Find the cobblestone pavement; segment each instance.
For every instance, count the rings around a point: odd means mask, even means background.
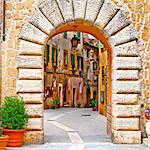
[[[45,127],[45,144],[41,145],[30,145],[24,146],[21,148],[7,148],[7,150],[60,150],[148,150],[150,149],[146,147],[141,144],[139,145],[116,145],[111,143],[111,140],[109,136],[107,136],[106,131],[106,119],[105,117],[98,114],[98,112],[94,112],[90,109],[82,108],[84,109],[70,108],[61,108],[63,109],[50,110],[46,110],[45,113],[44,125]]]

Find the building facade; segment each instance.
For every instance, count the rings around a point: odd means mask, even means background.
[[[88,38],[88,34],[77,32],[78,33],[72,32],[65,32],[58,35],[48,41],[45,53],[45,108],[50,108],[52,104],[53,100],[58,99],[60,100],[60,106],[78,107],[80,104],[82,108],[83,107],[89,107],[90,99],[93,98],[98,101],[98,79],[99,53],[98,42],[95,38],[91,39]],[[77,40],[77,43],[74,47],[73,43]]]
[[[107,126],[108,130],[111,134],[114,143],[141,143],[141,133],[144,138],[144,100],[148,100],[150,95],[150,69],[149,65],[150,43],[149,39],[150,35],[150,20],[149,16],[150,10],[150,4],[149,0],[111,0],[97,1],[93,0],[92,2],[84,0],[80,1],[75,0],[71,1],[59,1],[43,0],[20,0],[6,1],[6,2],[6,28],[5,41],[2,42],[1,59],[1,100],[3,100],[5,96],[18,94],[24,98],[27,110],[30,117],[29,120],[28,131],[25,138],[26,143],[43,143],[43,139],[44,135],[43,118],[44,72],[44,62],[43,53],[48,39],[59,33],[69,31],[80,31],[92,34],[102,42],[107,50],[108,77],[107,86],[108,84],[107,96],[111,103],[107,104]],[[37,126],[34,126],[36,121]]]

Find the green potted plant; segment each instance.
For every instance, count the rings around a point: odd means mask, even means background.
[[[93,109],[93,111],[98,111],[98,101],[94,99],[90,99],[90,105]]]
[[[21,97],[17,96],[13,96],[9,97],[5,97],[4,103],[2,104],[2,108],[1,113],[2,121],[3,131],[4,135],[8,135],[9,137],[8,146],[13,147],[18,147],[23,145],[24,139],[24,134],[25,130],[28,120],[28,116],[26,112],[25,105]]]
[[[81,108],[81,105],[80,101],[77,101],[77,107],[80,108]]]
[[[8,142],[9,136],[8,135],[4,135],[3,133],[2,126],[2,122],[1,111],[1,107],[0,110],[0,150],[6,150],[6,147]]]
[[[60,100],[59,99],[55,99],[53,102],[53,106],[55,106],[55,108],[60,108]]]

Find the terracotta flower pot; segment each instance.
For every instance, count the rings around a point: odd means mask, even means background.
[[[6,136],[0,137],[0,150],[6,150],[6,147],[8,142],[9,136],[7,134]]]
[[[150,116],[145,116],[146,119],[150,120]]]
[[[96,106],[97,107],[93,107],[93,111],[98,111],[98,107]]]
[[[8,135],[9,136],[8,147],[19,147],[23,145],[24,143],[24,134],[25,130],[17,130],[3,129],[3,131],[4,135]]]

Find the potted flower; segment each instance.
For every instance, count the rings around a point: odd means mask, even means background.
[[[90,99],[90,105],[93,109],[93,111],[98,111],[98,101],[94,99]]]
[[[2,120],[1,113],[1,107],[0,109],[0,150],[6,150],[6,147],[8,142],[9,136],[7,135],[3,135],[2,125],[2,121],[1,118]]]
[[[24,134],[25,130],[28,120],[28,116],[26,112],[25,105],[23,101],[20,97],[16,96],[11,96],[13,97],[5,97],[4,103],[2,105],[1,115],[2,119],[2,125],[4,129],[3,130],[4,135],[8,135],[9,137],[8,146],[13,147],[18,147],[23,145],[24,141]]]
[[[59,99],[55,99],[53,102],[53,106],[55,106],[55,108],[60,108],[60,100]]]

